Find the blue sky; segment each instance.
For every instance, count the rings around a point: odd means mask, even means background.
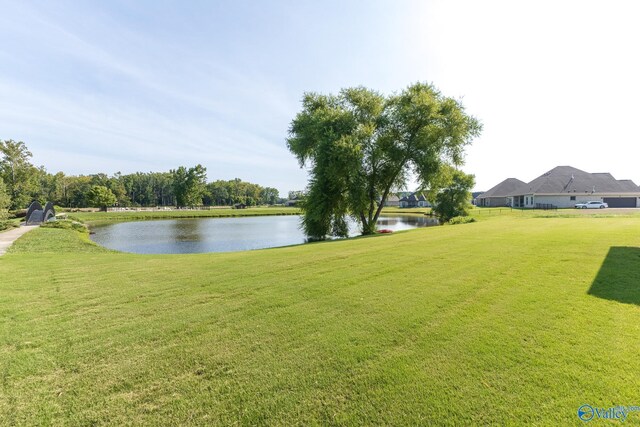
[[[528,2],[486,1],[181,1],[0,1],[3,18],[0,35],[0,139],[24,140],[34,155],[34,162],[52,172],[61,170],[71,174],[159,171],[200,163],[207,167],[209,180],[240,178],[285,191],[304,188],[307,176],[285,146],[287,130],[305,91],[333,93],[344,87],[363,85],[389,94],[417,81],[432,82],[448,95],[462,99],[468,110],[485,124],[483,135],[468,150],[465,171],[476,174],[477,189],[487,189],[508,176],[528,181],[557,165],[570,165],[592,172],[612,172],[618,179],[629,178],[640,184],[637,131],[640,66],[636,54],[640,31],[635,21],[639,11],[633,2],[545,1]]]

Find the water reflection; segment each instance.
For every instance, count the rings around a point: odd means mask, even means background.
[[[424,216],[402,216],[398,217],[383,217],[378,220],[377,224],[379,229],[381,228],[394,227],[394,231],[437,225],[439,224],[438,219]]]
[[[202,240],[201,232],[201,228],[202,222],[195,220],[179,221],[181,220],[175,220],[171,222],[172,233],[175,240],[181,242],[197,242]]]
[[[265,216],[261,217],[180,219],[118,223],[95,228],[92,238],[96,243],[115,250],[143,254],[173,254],[239,251],[284,246],[305,243],[305,237],[300,227],[300,218],[296,216]],[[380,218],[377,228],[397,231],[428,226],[437,225],[437,220],[420,216],[396,216]],[[358,225],[352,222],[350,226],[350,236],[359,235]]]

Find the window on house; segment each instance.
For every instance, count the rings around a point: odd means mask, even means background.
[[[576,196],[570,196],[570,200],[573,201],[577,200],[576,199]]]

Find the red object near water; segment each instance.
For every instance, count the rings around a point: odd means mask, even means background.
[[[379,233],[392,233],[393,231],[394,230],[386,229],[382,229],[377,231]]]

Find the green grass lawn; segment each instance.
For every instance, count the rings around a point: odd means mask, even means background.
[[[640,404],[640,216],[614,217],[541,218],[516,214],[487,216],[472,224],[437,227],[374,237],[239,253],[187,255],[133,255],[108,251],[91,243],[85,235],[71,230],[39,229],[24,235],[0,261],[0,362],[1,366],[0,425],[232,425],[582,425],[575,412],[584,403],[600,407]],[[625,424],[640,424],[640,413],[631,413]]]

